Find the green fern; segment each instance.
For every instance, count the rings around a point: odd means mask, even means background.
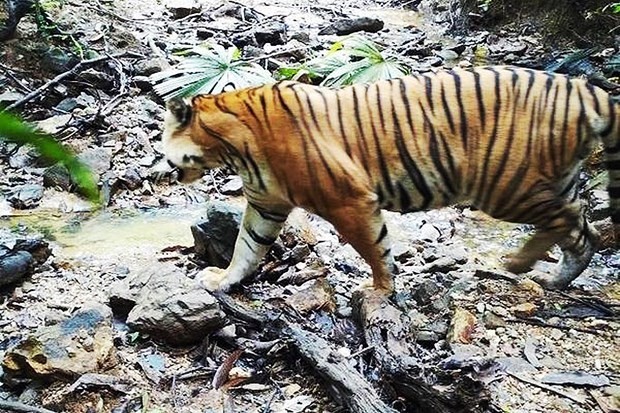
[[[225,90],[264,84],[274,81],[270,73],[257,64],[240,60],[241,52],[235,47],[226,48],[214,44],[206,46],[198,46],[190,51],[196,55],[183,59],[175,68],[157,73],[151,76],[151,81],[155,84],[154,89],[162,98],[166,99],[204,94],[219,93]]]
[[[296,80],[303,75],[307,75],[310,79],[323,78],[321,85],[337,87],[357,83],[369,83],[379,80],[405,76],[409,70],[394,58],[383,54],[375,43],[364,37],[357,35],[348,37],[334,44],[326,55],[313,59],[306,63],[296,66],[279,68],[279,77]]]

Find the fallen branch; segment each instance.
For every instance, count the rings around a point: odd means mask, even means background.
[[[353,366],[349,361],[337,353],[328,342],[316,334],[305,330],[296,324],[284,321],[285,325],[284,332],[292,342],[294,346],[304,359],[323,377],[331,384],[330,388],[335,392],[336,399],[347,406],[354,413],[396,413],[396,411],[383,402],[373,387]]]
[[[57,412],[43,408],[36,407],[21,403],[17,402],[4,401],[0,400],[0,409],[7,409],[15,412],[38,413],[55,413]]]
[[[41,95],[44,91],[57,84],[64,79],[74,75],[86,67],[106,60],[125,57],[141,57],[143,56],[130,52],[117,53],[117,54],[102,56],[95,58],[81,61],[69,70],[57,76],[35,90],[29,93],[21,99],[14,103],[6,107],[3,111],[9,111],[21,106],[24,104]]]
[[[537,381],[526,377],[522,375],[508,371],[506,371],[507,374],[516,379],[523,382],[540,388],[545,390],[556,394],[569,399],[577,403],[584,405],[588,404],[585,398],[570,394],[566,392],[556,389],[553,387]]]

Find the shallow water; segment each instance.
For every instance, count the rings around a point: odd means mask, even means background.
[[[102,211],[91,213],[70,214],[45,211],[37,211],[2,217],[0,221],[0,227],[9,228],[14,231],[31,231],[40,233],[57,246],[54,253],[58,257],[69,258],[90,255],[102,258],[112,256],[119,257],[136,256],[155,253],[167,247],[178,245],[189,246],[193,245],[190,226],[204,216],[206,208],[204,204],[191,204],[186,206],[156,209],[115,212]]]

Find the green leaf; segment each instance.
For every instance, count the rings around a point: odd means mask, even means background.
[[[65,165],[79,189],[89,200],[95,203],[99,203],[99,193],[96,181],[90,169],[79,160],[72,151],[61,144],[49,136],[38,132],[16,117],[10,114],[4,112],[0,112],[0,138],[12,142],[19,144],[27,144],[32,146],[37,149],[41,156],[53,162],[61,162]]]
[[[236,89],[273,82],[272,74],[255,63],[240,61],[241,51],[235,47],[225,48],[215,44],[195,47],[193,51],[195,56],[188,57],[181,61],[175,68],[152,75],[150,80],[155,84],[154,89],[162,98],[167,99],[179,96],[190,96],[198,94],[220,93],[228,88]]]

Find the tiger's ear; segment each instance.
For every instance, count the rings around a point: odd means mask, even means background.
[[[168,110],[174,117],[180,125],[179,126],[183,127],[187,125],[191,119],[192,113],[192,109],[191,105],[187,104],[182,98],[177,97],[169,100],[166,104]]]

